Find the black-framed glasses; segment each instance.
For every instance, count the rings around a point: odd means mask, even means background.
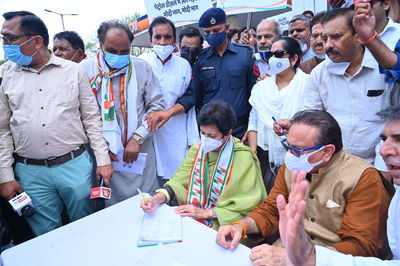
[[[21,34],[15,35],[11,34],[7,34],[3,36],[0,36],[0,39],[3,44],[10,44],[14,42],[18,39],[22,37],[29,36],[33,36],[36,34],[28,33],[26,34]]]
[[[317,150],[324,146],[325,145],[316,145],[308,148],[302,149],[298,149],[289,145],[286,138],[281,141],[281,143],[282,145],[286,151],[290,151],[295,157],[299,158],[301,155],[301,153],[306,151],[313,150]]]

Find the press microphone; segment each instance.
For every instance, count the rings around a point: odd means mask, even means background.
[[[101,179],[100,185],[91,189],[91,192],[90,199],[99,199],[97,198],[110,199],[111,197],[111,189],[104,186],[103,181],[103,179]]]
[[[35,211],[34,206],[31,199],[27,193],[25,192],[21,192],[23,193],[19,194],[15,197],[10,200],[9,201],[14,210],[19,216],[30,217],[35,214]]]

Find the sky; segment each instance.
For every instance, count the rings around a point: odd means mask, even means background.
[[[145,0],[124,0],[110,1],[100,0],[96,1],[92,0],[66,0],[62,1],[58,0],[0,0],[0,14],[10,11],[25,10],[32,12],[42,19],[48,28],[50,40],[54,34],[63,31],[61,19],[61,16],[43,10],[46,9],[60,13],[77,13],[77,16],[64,16],[65,30],[74,30],[80,34],[84,41],[90,40],[94,37],[99,26],[102,21],[123,17],[129,15],[133,15],[136,11],[142,15],[147,14],[144,3]],[[3,49],[0,49],[0,59],[4,58]],[[0,24],[2,25],[4,20],[1,15]],[[51,43],[49,47],[51,48]]]

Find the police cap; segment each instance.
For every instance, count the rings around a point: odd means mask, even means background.
[[[226,15],[223,9],[214,7],[205,11],[202,15],[199,20],[199,27],[206,28],[221,24],[226,23]]]

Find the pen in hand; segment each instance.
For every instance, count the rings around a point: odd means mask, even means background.
[[[146,198],[142,192],[138,187],[137,189],[138,193],[139,193],[144,201],[145,201],[146,205],[150,207],[150,203],[147,198]]]
[[[275,118],[275,117],[272,116],[272,118],[274,122],[279,128],[283,134],[283,135],[287,137],[287,135],[284,131],[284,130],[279,124]]]

